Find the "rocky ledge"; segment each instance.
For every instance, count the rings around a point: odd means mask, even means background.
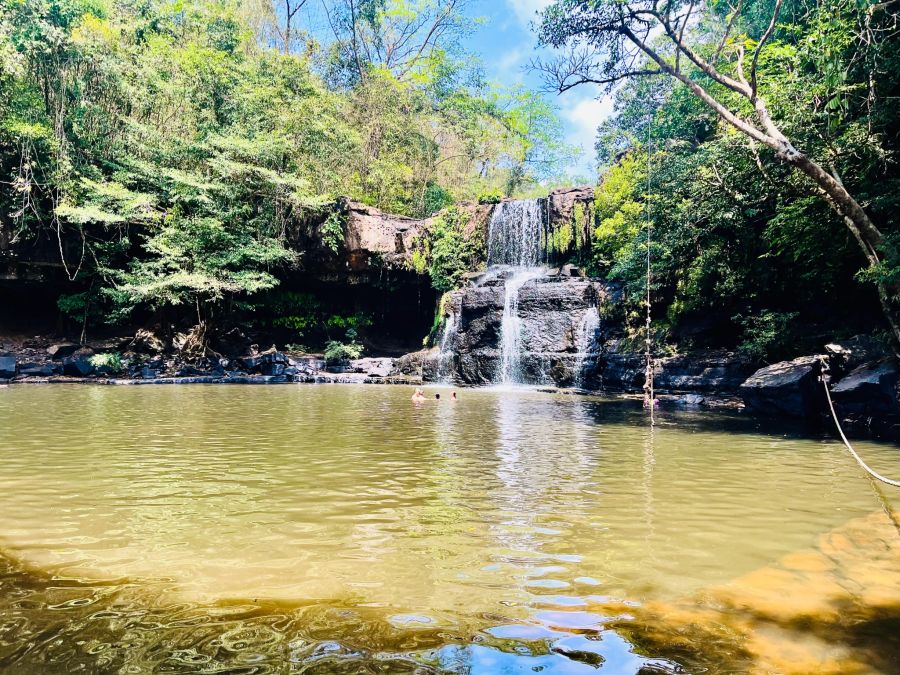
[[[240,356],[185,359],[176,353],[165,352],[160,341],[147,331],[139,331],[135,337],[83,345],[71,343],[56,343],[48,347],[38,346],[32,341],[13,350],[0,351],[0,383],[191,384],[357,383],[415,384],[421,381],[398,372],[393,358],[366,358],[329,363],[320,356],[289,354],[274,348],[262,351],[253,346]]]

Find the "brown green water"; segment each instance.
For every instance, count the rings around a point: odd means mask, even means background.
[[[821,537],[855,519],[884,516],[884,504],[838,443],[773,432],[763,423],[705,413],[665,413],[654,431],[634,403],[528,392],[462,390],[460,400],[412,405],[405,387],[301,386],[260,387],[153,387],[23,386],[0,389],[0,670],[11,672],[402,672],[533,673],[742,672],[756,668],[747,633],[733,627],[727,648],[710,642],[703,619],[669,627],[659,607],[712,608],[707,592],[816,545]],[[879,672],[894,657],[900,610],[881,602],[864,641],[818,632],[814,649],[850,648],[866,672]],[[900,476],[900,450],[887,444],[859,443],[859,449],[875,468]],[[718,610],[716,621],[744,620],[734,610]],[[842,578],[842,587],[865,588],[868,579]]]

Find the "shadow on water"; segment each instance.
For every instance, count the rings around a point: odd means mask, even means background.
[[[550,611],[545,625],[518,625],[500,615],[482,617],[487,628],[468,630],[433,617],[410,614],[385,617],[382,608],[324,603],[290,603],[254,600],[224,600],[209,605],[165,600],[172,590],[162,580],[83,581],[54,576],[31,568],[0,552],[0,671],[22,673],[114,672],[135,673],[158,672],[247,673],[516,673],[537,672],[588,673],[607,667],[616,673],[685,673],[676,662],[640,656],[628,641],[605,626],[601,618],[582,612],[579,625],[555,625]]]

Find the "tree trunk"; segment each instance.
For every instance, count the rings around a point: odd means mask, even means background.
[[[777,153],[779,157],[805,174],[822,190],[832,208],[843,218],[846,225],[859,244],[871,269],[880,264],[884,237],[859,204],[847,190],[844,185],[821,166],[788,144],[788,148]],[[900,346],[900,318],[894,303],[891,299],[893,289],[889,289],[882,281],[875,281],[883,312],[892,329],[896,344]]]

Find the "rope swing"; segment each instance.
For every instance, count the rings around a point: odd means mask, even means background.
[[[875,471],[865,463],[852,446],[844,432],[841,425],[832,400],[829,384],[831,378],[828,361],[823,357],[821,360],[822,373],[820,378],[824,387],[829,408],[836,427],[843,442],[850,453],[860,466],[874,479],[891,486],[896,487],[900,487],[900,481],[895,481],[884,476]]]
[[[652,355],[652,324],[651,301],[651,282],[652,278],[651,261],[652,227],[652,222],[650,210],[651,182],[652,156],[651,149],[652,135],[652,114],[648,120],[647,143],[647,179],[646,202],[646,318],[646,339],[645,352],[646,360],[644,394],[644,405],[649,409],[651,426],[655,426],[655,408],[656,404],[654,388],[654,367]]]

